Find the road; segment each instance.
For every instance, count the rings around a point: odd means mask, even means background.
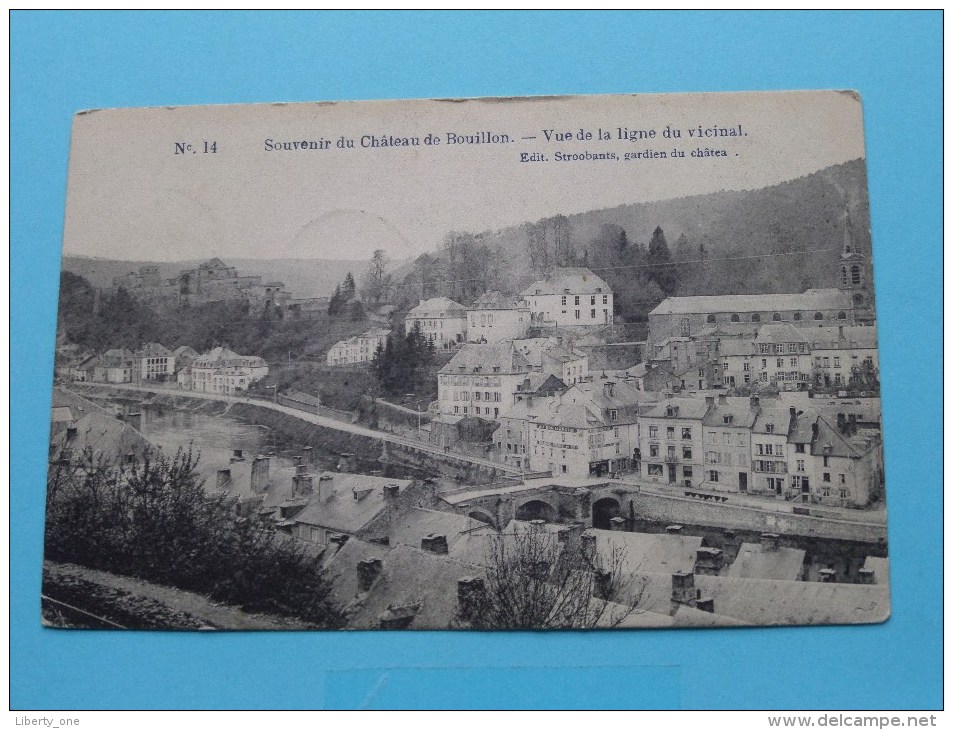
[[[146,387],[136,384],[90,383],[76,382],[70,383],[70,387],[87,388],[105,388],[118,391],[128,391],[142,393],[157,393],[171,396],[234,404],[245,403],[283,413],[309,423],[390,443],[406,446],[447,459],[454,460],[515,475],[521,474],[519,469],[490,460],[454,451],[447,452],[442,449],[415,439],[321,416],[277,403],[267,399],[183,390],[158,384]]]

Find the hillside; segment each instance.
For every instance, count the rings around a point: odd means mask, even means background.
[[[421,258],[406,283],[408,292],[455,294],[464,304],[487,288],[515,292],[554,265],[589,265],[615,288],[639,288],[639,292],[628,291],[626,315],[640,320],[665,294],[780,293],[835,285],[835,266],[844,238],[846,211],[849,202],[853,245],[864,253],[870,253],[869,217],[865,161],[859,159],[773,186],[749,191],[722,191],[705,195],[634,204],[564,216],[557,216],[500,230],[471,234],[450,234],[444,251]],[[653,258],[648,246],[656,229],[661,227],[668,250],[665,256]],[[670,253],[677,266],[667,266],[671,276],[651,276],[651,270]]]

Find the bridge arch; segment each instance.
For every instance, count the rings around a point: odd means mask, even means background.
[[[497,527],[495,518],[486,510],[479,508],[471,508],[467,514],[468,517],[474,520],[485,523],[497,529]]]
[[[515,511],[515,519],[522,521],[529,521],[537,519],[541,519],[547,522],[556,522],[558,515],[558,508],[549,502],[541,499],[537,496],[529,499],[518,505]]]
[[[594,528],[607,530],[611,528],[610,519],[617,516],[622,516],[622,507],[619,501],[614,497],[606,496],[595,501],[592,506],[592,525]]]

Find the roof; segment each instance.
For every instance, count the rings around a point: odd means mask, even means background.
[[[805,556],[805,550],[781,546],[774,550],[766,550],[761,543],[743,543],[739,549],[738,555],[727,571],[727,577],[794,581],[800,578]]]
[[[718,355],[723,357],[738,356],[753,356],[757,353],[754,343],[750,340],[738,338],[726,338],[719,341],[718,346]]]
[[[496,344],[468,344],[463,346],[439,372],[445,374],[472,373],[492,374],[495,368],[499,368],[498,373],[503,374],[523,373],[530,371],[530,365],[526,358],[514,346],[511,340]]]
[[[884,586],[840,583],[826,583],[810,581],[790,581],[696,575],[694,579],[696,588],[700,590],[703,598],[713,598],[715,616],[726,617],[750,625],[857,624],[882,622],[889,617],[889,591]],[[637,608],[666,614],[671,608],[671,576],[658,574],[638,574],[635,578],[638,589],[631,597],[640,599]]]
[[[703,419],[703,425],[713,427],[751,428],[758,413],[751,406],[750,397],[724,397],[724,404],[721,398],[717,399],[714,405]],[[729,416],[729,422],[724,421]]]
[[[842,327],[820,327],[812,328],[808,327],[802,328],[802,332],[812,343],[812,349],[876,349],[878,345],[877,326],[844,326]]]
[[[75,417],[70,407],[66,406],[54,406],[52,409],[52,414],[51,419],[53,423],[69,422],[73,421]]]
[[[701,420],[706,414],[709,407],[703,398],[674,397],[663,399],[642,413],[642,417],[653,418],[672,418]],[[670,406],[678,409],[674,415],[669,416],[667,410]]]
[[[466,308],[462,305],[445,297],[436,297],[421,302],[407,313],[407,318],[465,318],[466,314]]]
[[[183,345],[175,349],[173,353],[177,358],[186,357],[194,358],[198,357],[198,353],[194,349],[187,345]]]
[[[61,431],[51,438],[51,447],[57,452],[68,445],[75,453],[91,447],[94,454],[112,458],[132,452],[140,455],[152,446],[139,431],[97,405],[71,392],[56,387],[53,400],[54,408],[68,407],[78,418],[72,425],[76,430],[76,436],[67,443],[67,431]]]
[[[753,426],[753,432],[764,434],[771,433],[778,435],[787,436],[792,424],[792,416],[789,407],[772,403],[765,405],[765,400],[761,400],[761,405]],[[770,433],[767,427],[769,424],[773,427]]]
[[[507,296],[498,291],[486,291],[466,309],[471,310],[508,310],[520,308],[512,297]]]
[[[402,490],[411,484],[411,480],[402,480],[348,473],[326,472],[314,479],[314,491],[305,508],[293,518],[297,523],[318,526],[354,535],[367,525],[385,506],[383,486],[397,484]],[[331,476],[331,495],[325,503],[319,500],[319,479],[326,476]]]
[[[610,294],[611,290],[606,282],[587,268],[577,267],[564,267],[554,269],[543,278],[527,287],[520,293],[524,296],[562,294]]]
[[[135,353],[135,356],[139,358],[150,357],[167,357],[172,353],[165,347],[159,343],[152,342],[147,344]]]
[[[420,548],[422,539],[430,535],[444,535],[447,539],[450,558],[468,560],[475,555],[478,559],[477,564],[483,564],[482,558],[486,544],[486,536],[498,534],[496,530],[485,523],[453,512],[438,511],[415,507],[411,507],[399,514],[396,524],[391,525],[389,535],[391,546],[402,545]]]
[[[193,363],[193,367],[197,368],[208,367],[216,367],[220,365],[222,361],[238,358],[238,354],[224,347],[217,347],[197,357]]]
[[[623,575],[639,573],[660,573],[668,575],[674,572],[690,572],[694,571],[698,548],[702,547],[703,540],[701,536],[689,536],[594,529],[589,529],[587,533],[596,535],[596,552],[603,561],[611,561],[616,557]]]
[[[756,336],[756,342],[763,343],[777,343],[808,342],[808,338],[804,334],[802,330],[789,323],[770,323],[765,324],[760,327]]]
[[[476,566],[415,548],[402,545],[383,552],[350,539],[328,563],[328,569],[334,579],[333,598],[345,606],[350,628],[363,629],[379,628],[382,614],[394,615],[403,611],[413,616],[410,627],[414,629],[446,629],[454,626],[458,607],[457,593],[459,580],[465,577],[482,575],[482,569]],[[382,562],[380,575],[366,593],[357,593],[357,565],[363,555],[377,557]]]
[[[842,309],[847,310],[851,309],[850,293],[839,289],[810,289],[802,293],[698,296],[668,297],[648,314],[653,315],[728,313],[733,312],[798,311]]]

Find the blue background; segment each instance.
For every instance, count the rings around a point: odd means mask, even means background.
[[[941,13],[727,13],[519,14],[62,13],[14,12],[11,17],[12,172],[11,299],[11,704],[13,709],[423,707],[937,708],[941,702],[941,282]],[[884,626],[537,634],[117,634],[42,630],[39,621],[45,460],[69,132],[74,111],[95,107],[418,97],[782,89],[852,88],[864,98],[881,351],[894,615]]]

